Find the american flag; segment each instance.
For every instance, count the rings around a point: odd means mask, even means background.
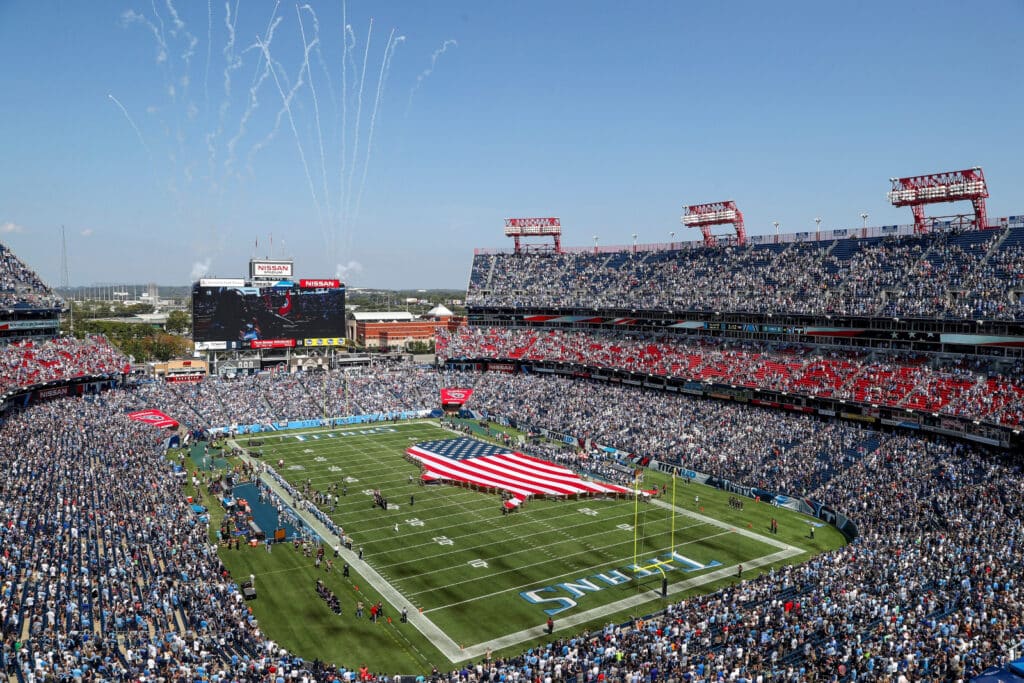
[[[407,448],[407,455],[424,466],[423,479],[429,481],[440,480],[470,484],[485,488],[493,488],[509,492],[513,497],[513,505],[536,495],[560,497],[579,495],[611,494],[632,495],[634,490],[626,487],[581,479],[575,472],[550,462],[471,438],[461,437],[450,439],[422,442]]]

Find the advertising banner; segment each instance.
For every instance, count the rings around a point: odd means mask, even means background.
[[[296,341],[292,339],[256,339],[251,341],[251,349],[268,349],[291,348],[296,346]]]
[[[440,395],[442,405],[451,405],[462,406],[472,395],[474,389],[468,388],[441,388]]]
[[[299,279],[299,287],[305,289],[335,289],[340,287],[341,285],[340,281],[336,279]]]
[[[150,424],[154,426],[162,428],[177,427],[180,423],[161,411],[156,409],[147,409],[136,411],[128,414],[128,417],[133,420]]]

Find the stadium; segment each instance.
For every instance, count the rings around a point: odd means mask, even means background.
[[[10,681],[72,680],[587,680],[1015,680],[1024,644],[1021,434],[1024,410],[1024,216],[987,217],[985,177],[978,168],[892,180],[891,203],[913,208],[914,224],[747,237],[736,202],[688,205],[682,219],[702,240],[606,247],[563,247],[557,218],[507,219],[513,249],[477,249],[467,282],[468,326],[439,330],[436,365],[331,362],[343,349],[345,287],[339,280],[297,278],[291,262],[252,261],[248,276],[193,283],[194,348],[212,366],[233,371],[154,380],[132,376],[128,358],[103,338],[59,336],[63,303],[26,262],[4,247],[3,425],[0,431],[3,669]],[[974,214],[954,220],[925,218],[927,204],[971,200]],[[302,350],[329,360],[291,371],[261,371]]]

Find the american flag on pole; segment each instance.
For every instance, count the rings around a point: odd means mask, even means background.
[[[406,454],[425,468],[422,477],[425,481],[448,481],[507,491],[512,497],[511,503],[513,507],[533,496],[567,497],[577,495],[587,496],[601,494],[633,495],[634,491],[627,487],[582,479],[577,473],[550,462],[471,438],[461,437],[450,439],[422,442],[407,448]]]

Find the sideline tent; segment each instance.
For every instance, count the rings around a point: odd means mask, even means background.
[[[1024,683],[1024,657],[1011,662],[1004,668],[993,667],[985,670],[982,674],[972,679],[971,683]]]

